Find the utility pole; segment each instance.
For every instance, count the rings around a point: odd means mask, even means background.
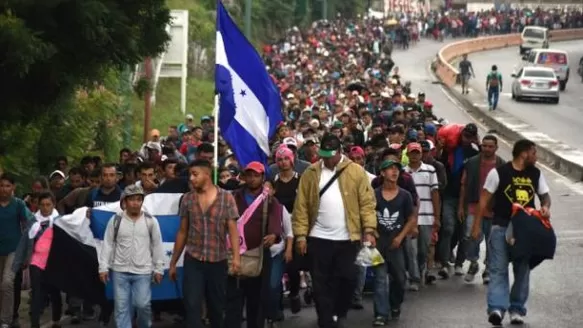
[[[152,93],[151,86],[153,73],[152,62],[152,57],[146,57],[144,62],[145,68],[145,78],[148,84],[148,88],[144,95],[144,122],[143,127],[144,125],[143,141],[144,143],[148,142],[150,135],[151,111],[151,103]]]
[[[252,0],[246,0],[245,3],[245,7],[244,24],[245,34],[247,38],[247,39],[251,40],[251,26],[252,6]]]
[[[328,6],[327,0],[321,0],[322,2],[322,19],[324,19],[324,20],[328,18],[328,12],[327,14]]]

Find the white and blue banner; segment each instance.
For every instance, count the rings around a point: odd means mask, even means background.
[[[182,194],[155,193],[145,196],[143,210],[154,216],[158,220],[165,252],[165,259],[164,263],[165,273],[161,284],[152,284],[152,300],[169,300],[182,298],[183,254],[177,264],[177,275],[178,281],[174,282],[169,279],[168,270],[173,251],[176,235],[180,225],[179,204]],[[121,213],[120,202],[115,202],[91,209],[90,221],[86,217],[87,208],[78,209],[71,215],[64,216],[55,222],[72,237],[82,243],[96,248],[98,259],[104,235],[108,223],[116,213]],[[106,286],[105,291],[107,299],[113,299],[113,289],[110,281]]]

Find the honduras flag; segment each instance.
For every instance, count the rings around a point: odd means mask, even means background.
[[[258,161],[267,166],[267,159],[270,153],[269,141],[276,131],[278,125],[283,119],[281,108],[281,99],[279,91],[271,79],[261,58],[230,17],[222,3],[218,0],[217,7],[217,14],[215,84],[216,91],[220,95],[218,121],[220,130],[223,137],[230,146],[242,167],[253,161]]]
[[[59,218],[55,222],[55,229],[53,242],[47,266],[47,271],[51,282],[65,292],[100,304],[105,298],[113,300],[113,289],[110,281],[105,287],[99,280],[98,273],[98,257],[107,225],[114,215],[121,212],[120,203],[116,202],[91,209],[91,220],[86,218],[87,207],[80,208],[73,213]],[[177,272],[178,282],[169,281],[168,271],[176,235],[180,225],[179,204],[182,194],[155,193],[145,197],[143,206],[143,210],[154,216],[159,224],[165,252],[164,264],[165,268],[165,273],[161,284],[152,284],[152,300],[169,300],[182,298],[183,255],[177,263]]]

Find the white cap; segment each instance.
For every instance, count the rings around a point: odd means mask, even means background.
[[[287,145],[288,146],[292,146],[297,148],[298,145],[296,139],[292,137],[288,137],[284,139],[283,140],[283,144]]]

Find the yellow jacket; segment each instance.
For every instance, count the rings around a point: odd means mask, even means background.
[[[359,241],[364,233],[370,232],[376,234],[377,223],[376,210],[376,198],[368,177],[364,169],[346,157],[336,166],[337,170],[347,167],[338,178],[343,201],[347,226],[352,241]],[[322,161],[320,160],[306,169],[301,177],[294,206],[292,224],[294,236],[300,238],[308,236],[318,216],[319,204],[319,185],[322,169]]]

